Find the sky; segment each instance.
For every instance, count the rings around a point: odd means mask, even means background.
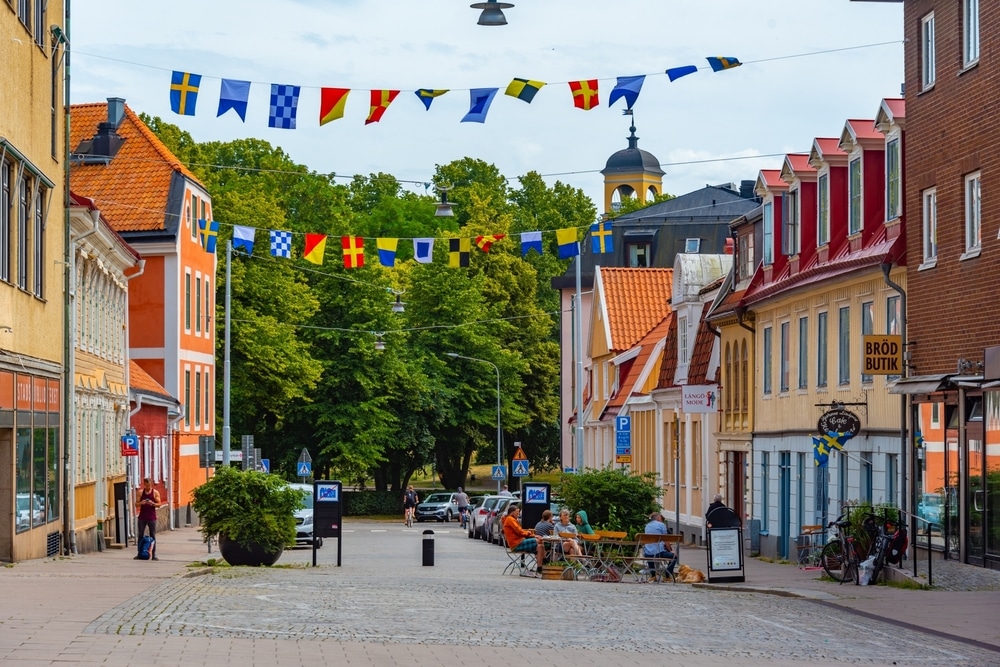
[[[385,171],[406,182],[406,188],[423,194],[436,166],[469,156],[494,164],[512,181],[531,170],[581,189],[603,210],[603,166],[614,152],[626,147],[631,118],[622,114],[623,99],[608,107],[608,96],[618,76],[647,75],[633,112],[640,147],[656,156],[665,172],[663,191],[677,195],[708,185],[754,179],[761,168],[780,168],[783,153],[809,151],[813,137],[839,136],[847,119],[873,119],[882,98],[899,96],[903,79],[902,4],[840,0],[628,0],[515,0],[504,27],[477,26],[479,12],[463,0],[180,0],[169,3],[141,3],[134,0],[78,0],[71,5],[71,103],[85,103],[123,96],[130,108],[173,122],[201,142],[253,137],[266,140],[312,170],[348,177]],[[268,99],[271,83],[302,85],[296,130],[268,128]],[[203,75],[195,116],[181,116],[170,111],[169,86],[173,69]],[[246,123],[232,112],[216,117],[221,78],[252,80]],[[351,88],[344,118],[319,126],[320,87]],[[601,106],[586,112],[573,107],[568,81],[599,78]],[[484,123],[459,122],[469,109],[469,88],[500,88]],[[379,123],[365,125],[371,88],[402,90]],[[547,82],[530,104],[502,94],[515,76]],[[716,73],[707,68],[706,56],[737,57],[745,65]],[[450,88],[426,110],[412,91],[419,88]],[[665,69],[697,64],[699,72],[669,83]]]

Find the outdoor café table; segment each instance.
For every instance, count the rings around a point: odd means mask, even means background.
[[[588,539],[584,542],[589,548],[589,552],[595,559],[595,572],[590,580],[599,581],[617,582],[628,576],[633,576],[631,566],[636,548],[636,542],[625,539],[625,533],[620,533],[610,537],[606,535],[598,535],[598,539]]]

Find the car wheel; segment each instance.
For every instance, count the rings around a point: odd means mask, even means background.
[[[317,549],[322,547],[323,545],[323,538],[321,537],[316,539],[316,547]]]
[[[448,523],[452,521],[452,514],[450,510],[446,512],[446,514],[444,520],[445,523]]]

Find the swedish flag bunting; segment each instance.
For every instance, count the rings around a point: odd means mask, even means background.
[[[218,221],[208,221],[204,219],[198,219],[199,237],[199,242],[206,251],[215,254],[216,248],[219,225]]]
[[[170,93],[170,105],[173,112],[179,115],[194,116],[200,84],[201,75],[185,72],[173,71],[171,80]]]
[[[609,253],[614,252],[612,229],[613,222],[609,221],[593,223],[590,228],[592,243],[592,252],[596,254]]]

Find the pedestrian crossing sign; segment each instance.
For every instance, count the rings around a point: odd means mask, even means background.
[[[517,477],[521,477],[528,476],[529,472],[529,462],[526,460],[514,460],[513,465],[513,476]]]
[[[309,477],[311,474],[311,463],[306,461],[299,461],[297,465],[297,476],[302,477]]]
[[[506,480],[507,476],[506,466],[502,465],[492,465],[492,479],[499,481]]]

